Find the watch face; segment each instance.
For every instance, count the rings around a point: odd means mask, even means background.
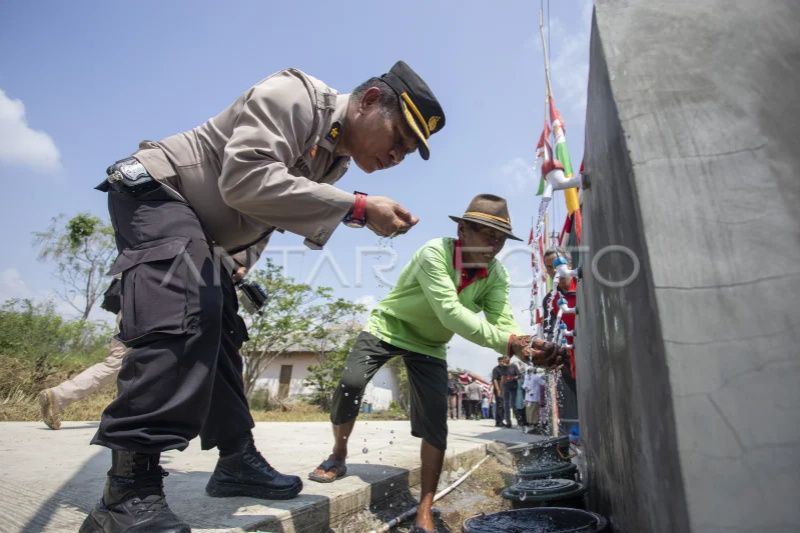
[[[362,228],[366,225],[365,224],[364,222],[359,220],[352,219],[350,220],[344,221],[344,224],[349,227],[354,228]]]

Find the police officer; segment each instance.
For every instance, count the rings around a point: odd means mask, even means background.
[[[257,452],[251,432],[252,421],[242,383],[242,359],[238,350],[247,337],[238,309],[231,272],[253,265],[275,228],[302,235],[310,248],[322,248],[340,223],[369,228],[380,236],[403,234],[419,219],[390,198],[347,192],[332,186],[347,170],[351,159],[367,173],[395,166],[416,149],[425,160],[429,158],[429,138],[446,124],[443,110],[427,84],[402,60],[381,77],[369,79],[348,94],[340,94],[317,79],[293,68],[278,72],[252,86],[222,112],[196,128],[155,142],[144,141],[132,157],[112,165],[99,189],[108,192],[109,208],[119,254],[110,272],[122,275],[122,306],[119,339],[130,349],[118,376],[118,396],[105,410],[92,442],[112,449],[112,463],[101,501],[82,524],[81,532],[142,531],[185,532],[190,527],[171,512],[165,500],[159,459],[161,451],[186,448],[192,438],[200,434],[202,449],[219,448],[220,458],[205,490],[211,497],[246,496],[268,499],[293,499],[303,489],[300,477],[280,474]]]

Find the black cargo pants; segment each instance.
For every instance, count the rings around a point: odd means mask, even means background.
[[[222,266],[219,254],[215,254],[193,210],[186,204],[173,199],[160,189],[137,199],[115,191],[109,191],[109,208],[119,254],[111,270],[112,274],[122,273],[122,303],[119,339],[131,349],[123,361],[118,378],[118,396],[103,412],[99,428],[91,443],[113,448],[148,453],[187,448],[190,440],[200,434],[202,449],[212,448],[220,442],[240,437],[254,426],[244,392],[242,372],[244,364],[238,350],[246,338],[246,328],[238,313],[238,303],[229,271]]]

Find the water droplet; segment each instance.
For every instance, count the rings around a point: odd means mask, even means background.
[[[347,393],[346,391],[344,394],[345,397],[348,397],[349,395],[348,391]]]
[[[390,487],[393,487],[394,486],[394,482],[392,482],[391,484],[390,482]]]
[[[358,405],[357,404],[360,402],[358,401],[360,400],[356,399],[354,400],[354,404]]]
[[[530,455],[530,449],[526,448],[523,453],[523,457],[524,456],[526,457]]]
[[[362,453],[367,454],[368,452],[369,451],[367,447],[365,447],[362,449]]]
[[[520,497],[519,495],[519,500],[524,502],[526,500],[527,496],[528,495],[524,492],[521,492]]]
[[[394,430],[392,428],[390,431],[391,434],[394,434]]]

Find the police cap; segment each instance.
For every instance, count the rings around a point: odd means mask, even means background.
[[[420,76],[403,61],[398,61],[388,72],[380,77],[398,94],[402,112],[407,123],[418,138],[418,146],[421,157],[426,160],[429,158],[430,151],[428,143],[429,137],[443,128],[445,123],[445,117],[442,107],[428,86]]]

